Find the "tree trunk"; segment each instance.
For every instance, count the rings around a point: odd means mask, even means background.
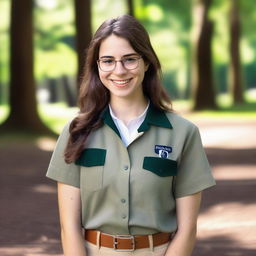
[[[35,83],[33,71],[33,0],[11,0],[11,14],[10,37],[10,89],[9,96],[10,114],[8,118],[1,128],[2,131],[10,131],[30,133],[42,133],[53,134],[41,121],[38,115],[37,108]]]
[[[129,15],[134,16],[134,7],[133,0],[127,0],[128,12]]]
[[[56,103],[58,100],[57,84],[57,80],[53,78],[49,78],[47,81],[48,89],[50,95],[49,99],[49,103]]]
[[[196,39],[194,49],[194,55],[193,82],[193,94],[195,102],[194,106],[194,110],[215,109],[217,108],[215,100],[214,84],[213,80],[212,63],[212,53],[211,46],[213,31],[213,23],[208,18],[208,12],[211,4],[211,0],[196,0],[195,7],[195,13],[193,14],[197,16],[198,21],[196,25],[199,26],[196,35]]]
[[[229,85],[233,100],[234,103],[240,103],[244,102],[243,95],[242,77],[241,66],[240,53],[239,44],[240,46],[241,27],[239,13],[239,5],[238,0],[231,0],[230,21],[230,69],[229,80],[230,84]]]
[[[76,102],[73,91],[71,89],[70,83],[67,76],[65,75],[63,75],[61,79],[61,80],[63,87],[64,96],[67,103],[69,107],[75,106],[76,104]]]
[[[78,88],[79,88],[82,76],[83,76],[85,59],[86,53],[86,49],[89,45],[92,36],[91,21],[91,1],[89,0],[75,0],[75,13],[76,35],[76,43],[78,55],[78,71],[77,78]]]

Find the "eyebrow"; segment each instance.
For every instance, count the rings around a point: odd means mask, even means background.
[[[123,57],[121,58],[126,57],[137,55],[137,56],[140,54],[134,53],[128,53],[130,54],[126,54],[122,56]],[[107,58],[115,58],[112,56],[102,56],[98,59]]]

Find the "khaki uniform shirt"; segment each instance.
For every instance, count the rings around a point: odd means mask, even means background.
[[[47,176],[54,180],[80,188],[82,208],[82,224],[85,229],[96,229],[106,233],[120,235],[128,234],[135,235],[153,234],[159,232],[171,232],[177,230],[175,199],[201,191],[215,184],[201,141],[198,128],[194,125],[176,114],[163,112],[156,109],[150,104],[145,120],[137,131],[142,134],[127,147],[123,144],[118,131],[110,115],[108,107],[101,115],[105,125],[91,133],[87,140],[84,151],[76,163],[66,164],[64,160],[63,154],[69,135],[69,124],[65,127],[59,138],[48,169]]]

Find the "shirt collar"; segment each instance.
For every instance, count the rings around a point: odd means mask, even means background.
[[[114,130],[114,131],[121,139],[121,136],[118,129],[115,124],[111,116],[109,106],[106,106],[106,107],[101,114],[101,117],[104,123]]]
[[[143,121],[146,116],[146,114],[148,110],[150,104],[149,100],[148,103],[145,109],[142,114],[141,114],[129,122],[129,123],[132,122],[137,121],[141,119],[143,119]],[[120,121],[121,121],[114,113],[109,103],[110,116],[111,114],[112,119],[114,119]]]
[[[166,115],[164,110],[160,110],[154,107],[152,103],[150,102],[145,119],[144,120],[140,127],[139,126],[138,132],[143,132],[148,131],[151,125],[165,128],[172,129],[173,128],[169,120]],[[107,106],[103,111],[101,115],[101,117],[104,123],[114,130],[117,135],[121,138],[120,134],[111,116],[109,106]]]
[[[141,125],[138,130],[138,132],[143,132],[148,131],[151,125],[166,128],[171,129],[173,128],[169,120],[166,115],[164,110],[160,110],[154,107],[152,103],[150,103],[147,113],[147,114],[144,121]]]

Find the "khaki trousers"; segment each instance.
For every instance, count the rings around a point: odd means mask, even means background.
[[[86,256],[164,256],[166,251],[169,244],[169,243],[164,244],[159,246],[153,247],[152,241],[154,240],[150,239],[149,238],[150,244],[150,248],[141,249],[137,249],[131,252],[120,251],[116,251],[113,249],[104,247],[100,247],[89,242],[85,241],[86,252]]]

